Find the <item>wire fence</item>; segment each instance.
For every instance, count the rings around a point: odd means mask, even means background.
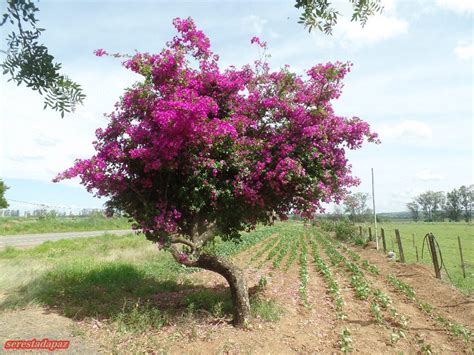
[[[397,225],[393,224],[383,225],[378,230],[380,249],[383,252],[383,244],[382,235],[385,239],[386,251],[394,251],[398,260],[408,263],[414,263],[418,262],[428,264],[439,269],[442,276],[450,280],[453,284],[470,293],[473,291],[474,283],[474,225],[465,223],[459,224],[448,223],[432,224],[423,224],[417,225],[407,223]],[[359,225],[359,232],[365,238],[375,240],[374,226]],[[433,253],[430,244],[429,234],[433,235],[433,240],[438,266],[434,265]],[[398,230],[399,241],[396,239]]]

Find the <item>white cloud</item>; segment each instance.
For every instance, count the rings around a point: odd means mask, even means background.
[[[469,44],[463,43],[461,41],[455,49],[455,53],[459,59],[466,60],[473,59],[474,57],[474,45],[473,43]],[[474,0],[473,0],[473,2],[474,4]]]
[[[265,19],[259,16],[255,15],[251,15],[244,17],[242,20],[242,26],[246,31],[251,32],[256,35],[258,35],[262,34],[265,25],[268,21]]]
[[[453,11],[460,14],[465,13],[470,13],[474,12],[474,1],[472,0],[437,0],[436,2],[438,6],[439,6],[445,9]]]
[[[363,28],[359,22],[352,22],[347,18],[341,18],[335,29],[335,37],[336,37],[350,44],[370,44],[395,37],[399,35],[407,32],[409,26],[407,21],[403,20],[391,15],[391,16],[381,14],[379,15],[372,16]]]
[[[415,179],[417,180],[426,182],[431,181],[439,181],[444,179],[444,177],[442,175],[435,173],[428,169],[418,171],[415,175]]]
[[[375,130],[379,133],[382,140],[387,139],[400,139],[405,141],[420,140],[425,140],[429,139],[433,136],[433,132],[431,127],[427,124],[423,122],[414,120],[405,120],[395,124],[383,124]]]
[[[3,104],[0,120],[2,127],[0,145],[0,160],[1,176],[5,178],[22,178],[49,181],[58,173],[71,166],[76,158],[88,158],[94,153],[92,142],[95,138],[95,130],[106,125],[106,120],[102,113],[113,111],[113,104],[123,92],[123,88],[131,84],[137,76],[124,70],[118,63],[114,67],[104,70],[102,64],[87,71],[79,71],[73,67],[68,70],[72,77],[81,78],[80,82],[87,96],[84,106],[80,106],[74,114],[67,115],[62,120],[59,113],[49,110],[43,110],[42,98],[39,94],[21,86],[16,86],[3,80],[0,83],[3,92],[0,100]],[[70,184],[77,187],[77,181]]]

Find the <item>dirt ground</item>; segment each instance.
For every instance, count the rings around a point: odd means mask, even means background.
[[[335,308],[327,291],[325,281],[315,268],[311,256],[308,260],[309,279],[307,287],[308,301],[306,305],[301,301],[300,293],[299,268],[297,260],[288,271],[272,270],[270,262],[260,268],[250,259],[259,245],[233,259],[245,270],[250,288],[255,287],[263,275],[269,281],[260,297],[273,300],[285,310],[279,321],[270,322],[254,319],[248,329],[236,329],[225,319],[206,318],[186,324],[168,324],[158,332],[134,335],[117,343],[113,334],[99,323],[92,320],[80,323],[36,307],[0,314],[0,340],[42,338],[72,340],[69,352],[92,354],[98,352],[136,353],[140,352],[182,354],[278,354],[299,353],[340,353],[341,332],[346,327],[350,330],[353,352],[369,354],[392,353],[473,353],[473,342],[467,343],[461,338],[451,335],[438,323],[425,314],[409,299],[392,288],[386,280],[385,275],[392,274],[413,286],[419,299],[431,303],[437,313],[464,325],[472,331],[474,323],[474,302],[453,287],[433,277],[431,270],[423,265],[393,263],[371,248],[353,248],[361,257],[378,266],[380,275],[365,274],[373,288],[378,288],[390,296],[396,309],[410,320],[408,326],[404,331],[404,336],[393,343],[393,329],[376,323],[370,314],[368,302],[356,299],[348,278],[341,269],[331,268],[346,304],[344,308],[348,318],[344,320],[337,319]],[[192,279],[204,287],[226,287],[225,280],[218,275],[205,271],[192,274]],[[181,295],[157,295],[158,300],[170,302]],[[145,351],[141,345],[148,344]],[[327,264],[327,257],[321,253]]]

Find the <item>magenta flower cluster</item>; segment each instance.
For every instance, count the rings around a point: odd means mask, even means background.
[[[215,224],[222,235],[231,235],[258,222],[270,223],[275,217],[285,218],[290,211],[308,216],[320,209],[322,202],[339,201],[350,187],[359,182],[353,177],[346,156],[346,149],[359,149],[365,140],[377,142],[377,135],[371,132],[368,124],[357,117],[347,118],[336,115],[330,101],[340,97],[343,77],[349,72],[351,64],[338,62],[316,65],[308,70],[305,77],[294,74],[287,66],[274,72],[263,59],[239,69],[232,67],[221,71],[218,64],[219,57],[211,52],[209,38],[196,27],[191,18],[172,21],[178,33],[159,54],[137,53],[124,62],[125,67],[143,76],[144,80],[129,88],[117,104],[107,127],[96,131],[97,139],[94,143],[96,154],[89,159],[76,161],[75,165],[56,177],[56,181],[79,176],[88,190],[109,198],[108,206],[126,211],[137,222],[136,226],[152,238],[164,238],[175,232],[187,236],[210,223]],[[254,37],[251,42],[266,48],[265,43]],[[109,55],[100,48],[95,55]]]

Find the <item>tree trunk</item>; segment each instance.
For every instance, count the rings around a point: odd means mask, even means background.
[[[199,267],[211,271],[215,272],[223,276],[227,281],[230,287],[233,305],[234,315],[233,324],[238,327],[244,327],[250,318],[250,307],[248,289],[244,275],[241,269],[226,259],[217,256],[206,254],[201,254],[197,260],[193,263],[195,267]]]

